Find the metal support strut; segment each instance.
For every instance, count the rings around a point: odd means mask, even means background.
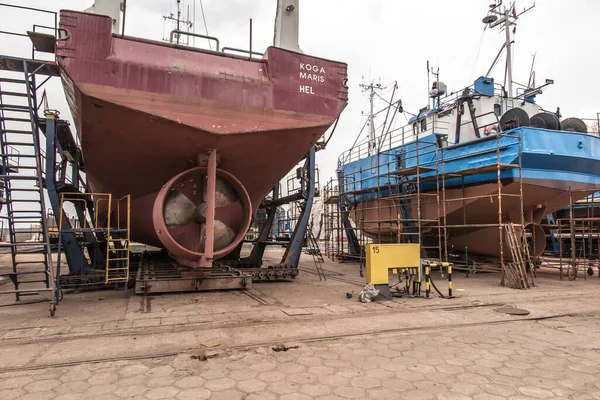
[[[217,150],[211,150],[208,161],[207,183],[206,206],[206,216],[205,235],[206,237],[204,250],[200,262],[200,267],[212,267],[214,248],[214,232],[215,210],[216,173],[217,165]]]
[[[316,170],[315,166],[316,150],[314,145],[307,155],[305,165],[307,176],[307,183],[306,192],[304,193],[305,201],[301,211],[301,215],[296,225],[289,244],[282,259],[281,266],[285,268],[297,268],[298,266],[309,221],[316,190],[315,186],[316,182]]]

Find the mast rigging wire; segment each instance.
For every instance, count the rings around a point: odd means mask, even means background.
[[[199,0],[203,21],[205,27],[205,31],[207,36],[211,36],[209,34],[204,11],[203,4],[202,0]],[[210,40],[208,40],[209,50],[212,50],[212,46],[211,45]]]

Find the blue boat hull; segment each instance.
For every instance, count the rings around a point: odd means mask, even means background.
[[[600,188],[600,138],[588,134],[523,127],[505,133],[439,149],[436,144],[439,139],[434,135],[420,138],[418,143],[414,142],[342,165],[339,172],[343,179],[340,185],[351,205],[350,217],[362,226],[367,235],[378,241],[397,242],[399,220],[416,218],[417,213],[415,197],[409,198],[400,207],[398,198],[390,199],[399,194],[405,194],[408,186],[402,184],[403,180],[415,182],[415,175],[403,176],[402,171],[414,170],[417,164],[422,168],[420,176],[420,191],[426,194],[440,193],[446,199],[439,204],[434,196],[421,196],[421,216],[424,226],[437,225],[436,220],[445,216],[445,224],[457,226],[448,230],[448,243],[458,249],[465,247],[464,235],[474,238],[468,241],[469,253],[499,256],[498,228],[478,227],[472,225],[499,224],[499,191],[502,195],[501,219],[503,223],[521,223],[521,185],[523,192],[523,219],[526,224],[539,223],[543,217],[591,194]],[[441,187],[445,187],[445,197],[441,192]],[[467,229],[461,225],[471,225]]]

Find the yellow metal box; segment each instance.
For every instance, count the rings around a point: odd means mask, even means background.
[[[398,269],[413,268],[420,269],[420,244],[398,243],[400,244],[370,244],[366,245],[366,279],[367,283],[378,284],[388,284],[388,269]]]

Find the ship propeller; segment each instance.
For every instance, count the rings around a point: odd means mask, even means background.
[[[194,186],[196,180],[187,178],[187,182],[179,183],[171,189],[165,201],[164,210],[164,217],[167,228],[171,229],[185,227],[189,225],[199,225],[199,248],[203,250],[206,238],[206,213],[207,205],[206,200],[207,196],[205,183],[200,183],[204,189],[199,192],[197,186],[191,190],[185,190],[186,184]],[[235,191],[223,178],[216,178],[215,203],[216,215],[223,214],[221,209],[227,207],[227,210],[222,210],[227,214],[232,212],[238,214],[241,206],[240,200]],[[235,238],[239,226],[235,217],[233,227],[224,222],[216,217],[214,224],[214,251],[220,250],[228,246]],[[188,243],[186,237],[189,233],[189,229],[175,230],[176,233],[180,233],[181,239]],[[200,178],[201,182],[206,180],[205,176]],[[202,193],[200,198],[197,193]],[[226,218],[231,222],[231,218]],[[194,229],[198,227],[188,227]],[[237,207],[228,207],[233,205]]]
[[[207,239],[207,205],[208,195],[207,168],[199,167],[189,170],[171,179],[159,193],[155,202],[153,218],[154,225],[160,240],[171,253],[180,258],[193,261],[202,256]],[[238,180],[230,174],[222,170],[217,169],[214,194],[215,202],[215,211],[213,229],[214,235],[213,250],[215,259],[225,255],[235,247],[244,237],[250,223],[251,211],[250,201],[246,191]]]

